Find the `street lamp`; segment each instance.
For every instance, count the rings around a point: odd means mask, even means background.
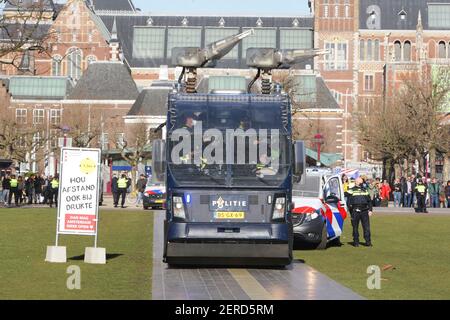
[[[70,128],[67,126],[63,126],[62,129],[64,139],[63,142],[63,147],[66,147],[67,145],[67,135],[70,131]]]
[[[324,137],[322,134],[318,133],[314,136],[313,140],[313,144],[317,146],[318,159],[317,160],[317,166],[321,167],[321,147],[324,143]]]

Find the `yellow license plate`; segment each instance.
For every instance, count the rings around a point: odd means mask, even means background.
[[[164,203],[164,200],[155,200],[154,202],[159,204]]]
[[[215,218],[218,219],[245,219],[245,212],[216,212],[215,214]]]

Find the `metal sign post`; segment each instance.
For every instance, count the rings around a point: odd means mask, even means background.
[[[66,248],[58,246],[59,234],[89,236],[94,236],[94,247],[86,248],[85,253],[85,263],[100,264],[106,264],[106,250],[103,248],[98,248],[99,201],[100,197],[101,149],[62,148],[60,162],[60,180],[58,200],[58,208],[55,247],[47,247],[47,256],[46,261],[53,262],[66,262]]]

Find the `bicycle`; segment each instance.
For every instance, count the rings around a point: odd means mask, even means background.
[[[129,206],[135,205],[137,199],[138,193],[138,191],[136,190],[133,191],[127,194],[126,201],[127,205],[131,205]]]

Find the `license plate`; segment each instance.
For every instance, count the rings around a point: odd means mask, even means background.
[[[164,203],[164,200],[155,200],[154,202],[158,204]]]
[[[245,219],[245,212],[215,212],[214,217],[215,215],[215,219]]]

